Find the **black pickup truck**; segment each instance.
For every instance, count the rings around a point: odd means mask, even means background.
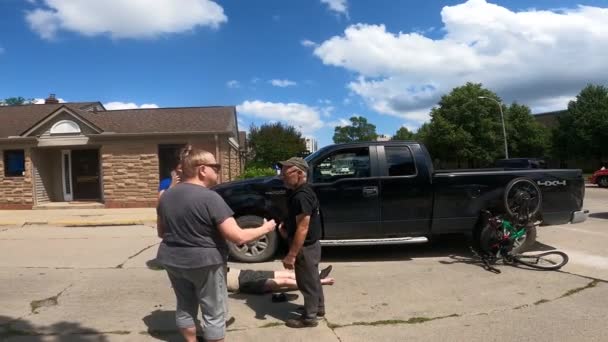
[[[308,181],[318,195],[323,226],[323,245],[369,245],[423,243],[433,236],[458,233],[471,234],[478,225],[483,211],[487,210],[497,214],[511,214],[516,210],[522,194],[526,196],[528,213],[537,221],[550,225],[581,222],[587,218],[587,211],[582,210],[585,188],[582,170],[520,169],[434,170],[431,157],[423,144],[403,141],[367,142],[333,145],[323,148],[305,158],[310,166]],[[279,176],[223,183],[214,188],[232,208],[241,227],[255,227],[260,225],[263,218],[272,218],[282,222],[286,214],[285,188]],[[246,262],[260,262],[273,257],[279,245],[278,233],[274,232],[250,244],[240,246],[230,245],[230,252],[233,259]],[[536,236],[536,226],[532,226],[516,247],[522,250],[534,243]]]

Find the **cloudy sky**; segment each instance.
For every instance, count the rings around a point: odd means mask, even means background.
[[[64,101],[101,101],[109,109],[121,108],[238,105],[240,128],[245,129],[251,124],[281,121],[296,126],[305,134],[317,137],[321,146],[330,143],[334,127],[354,115],[363,115],[378,127],[378,134],[392,134],[402,125],[414,130],[428,119],[429,109],[435,105],[441,95],[468,81],[480,82],[495,92],[506,102],[515,101],[529,105],[536,112],[560,109],[587,83],[608,84],[608,0],[423,1],[365,0],[215,0],[115,0],[93,1],[67,0],[0,0],[0,98],[15,96],[42,98],[53,92]]]

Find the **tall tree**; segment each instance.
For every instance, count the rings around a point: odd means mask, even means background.
[[[562,158],[573,157],[593,158],[599,162],[608,159],[608,151],[606,147],[608,143],[608,88],[600,85],[588,85],[578,94],[575,100],[569,103],[567,113],[558,119],[559,125],[557,129],[554,133],[555,137],[554,141],[557,154]]]
[[[34,102],[33,98],[28,100],[24,98],[19,96],[20,97],[10,97],[0,101],[0,105],[3,106],[11,106],[29,104],[33,103]]]
[[[305,140],[300,132],[291,126],[280,123],[274,123],[272,124],[264,124],[259,127],[252,125],[250,128],[249,141],[249,145],[251,152],[249,165],[255,167],[272,167],[278,162],[294,156],[299,156],[306,152]]]
[[[470,167],[482,166],[492,163],[495,159],[504,157],[502,126],[498,104],[489,98],[501,102],[497,95],[487,89],[483,88],[481,84],[468,83],[463,86],[455,88],[448,94],[443,96],[436,107],[432,109],[428,135],[429,150],[441,159],[448,158],[448,160],[466,161]],[[485,97],[489,99],[479,99],[479,97]]]
[[[339,126],[335,127],[333,139],[334,143],[341,143],[361,141],[369,141],[376,140],[377,136],[376,130],[376,126],[368,122],[366,118],[361,116],[354,116],[350,118],[351,124],[344,126]]]
[[[405,127],[400,127],[395,134],[391,139],[392,140],[416,140],[416,133],[414,133],[410,131]]]
[[[531,111],[527,106],[514,103],[509,106],[505,113],[507,130],[509,151],[510,157],[545,157],[549,151],[551,140],[551,134],[549,130],[541,124],[532,116]]]

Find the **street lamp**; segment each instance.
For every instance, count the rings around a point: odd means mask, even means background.
[[[494,101],[498,106],[500,111],[502,124],[503,134],[504,138],[504,142],[505,158],[509,159],[508,151],[507,138],[505,126],[504,117],[502,109],[502,103],[497,100],[493,98],[482,96],[478,96],[478,99],[486,99]]]

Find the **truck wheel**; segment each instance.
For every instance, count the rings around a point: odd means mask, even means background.
[[[598,187],[605,188],[607,188],[608,186],[608,176],[603,176],[599,178],[598,177],[597,183]]]
[[[506,185],[504,193],[503,202],[505,211],[511,218],[528,219],[533,218],[540,209],[542,201],[542,192],[535,182],[527,178],[515,178]]]
[[[238,246],[228,241],[229,253],[231,258],[236,261],[251,263],[263,262],[268,260],[275,255],[278,248],[278,236],[275,230],[265,235],[258,239],[246,244]],[[263,221],[262,217],[250,215],[238,217],[236,220],[240,227],[244,229],[251,228],[256,228],[262,225]]]
[[[521,237],[514,242],[512,253],[515,254],[519,254],[531,250],[536,242],[537,232],[537,227],[533,225],[529,225],[531,226],[526,227],[526,234]]]

